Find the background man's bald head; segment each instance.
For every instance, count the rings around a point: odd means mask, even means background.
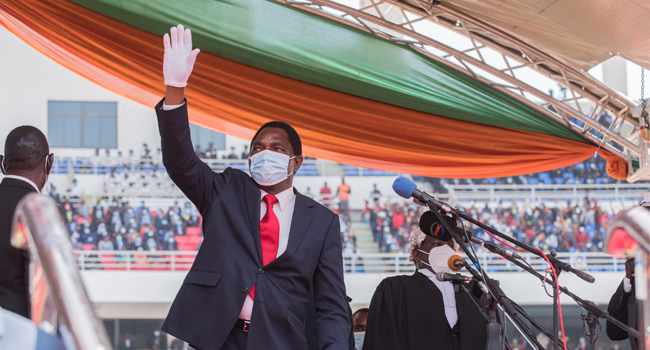
[[[49,153],[49,146],[45,135],[38,129],[32,126],[20,126],[11,131],[7,137],[4,150],[5,154],[4,162],[5,170],[33,170],[42,165],[46,157]]]

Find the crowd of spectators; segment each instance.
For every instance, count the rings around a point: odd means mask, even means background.
[[[200,144],[196,144],[195,153],[199,158],[204,159],[218,159],[218,150],[214,148],[214,144],[209,142],[208,148],[204,150],[201,148]],[[239,156],[235,151],[235,147],[231,146],[229,154],[223,154],[221,159],[227,159],[231,160],[236,159],[248,159],[250,153],[248,147],[248,145],[244,145],[244,148],[241,154]]]
[[[195,228],[200,229],[201,217],[193,205],[186,201],[181,207],[177,201],[170,207],[166,209],[161,208],[153,209],[142,201],[135,207],[131,206],[130,202],[116,197],[110,202],[104,197],[96,206],[89,206],[83,198],[83,189],[74,181],[64,195],[60,195],[54,186],[50,187],[49,194],[57,202],[74,249],[85,250],[136,250],[143,251],[178,250],[178,237],[188,235],[188,228]],[[339,212],[338,208],[332,207],[335,213],[339,214],[341,240],[343,248],[346,253],[359,253],[356,244],[356,238],[350,229],[350,222],[345,220],[345,216]]]
[[[465,207],[461,204],[459,208],[481,222],[490,226],[507,235],[532,246],[546,251],[553,250],[560,252],[599,252],[603,250],[603,242],[607,228],[613,219],[615,214],[602,209],[597,201],[585,199],[576,202],[562,201],[541,202],[537,203],[525,202],[498,203],[496,207],[492,208],[486,204],[482,206],[471,204]],[[411,232],[418,228],[419,218],[426,208],[407,202],[385,203],[380,205],[378,201],[373,201],[374,205],[369,204],[364,211],[364,217],[368,221],[375,241],[378,245],[380,252],[408,252],[409,247],[408,240]],[[496,242],[482,229],[464,220],[465,228],[472,232],[473,236],[488,241]]]
[[[97,248],[108,249],[111,245],[116,249],[141,249],[145,250],[175,248],[174,236],[185,234],[185,227],[196,225],[198,215],[188,202],[182,209],[177,205],[166,210],[159,208],[155,210],[142,204],[136,208],[130,207],[128,202],[113,201],[90,208],[83,202],[60,200],[60,204],[73,242],[77,245],[93,245]],[[511,203],[499,204],[496,208],[468,206],[465,210],[479,220],[507,234],[538,247],[566,251],[601,251],[604,232],[613,215],[602,211],[596,202],[584,200],[577,203],[558,202],[534,204]],[[110,194],[144,194],[171,193],[178,190],[168,176],[163,166],[160,148],[154,152],[144,143],[143,148],[137,157],[131,149],[127,157],[122,157],[121,151],[114,157],[107,149],[102,156],[98,148],[90,161],[97,167],[111,166],[106,175],[104,192]],[[362,214],[363,220],[369,222],[373,237],[381,252],[402,252],[408,249],[408,235],[415,228],[424,209],[411,203],[405,204],[388,202],[380,204],[381,193],[375,186]],[[541,183],[546,184],[575,183],[608,183],[614,181],[605,174],[604,167],[606,163],[600,156],[596,156],[575,165],[548,172],[502,178],[472,179],[453,179],[427,178],[437,193],[450,193],[448,185],[521,184]],[[341,240],[345,254],[360,252],[357,246],[357,239],[352,229],[352,212],[348,205],[351,189],[342,177],[341,183],[330,188],[326,182],[316,194],[308,188],[305,194],[319,201],[341,217]],[[211,144],[204,152],[198,145],[196,151],[201,158],[216,159],[216,151]],[[83,198],[84,190],[74,181],[67,194],[70,198]],[[223,159],[245,159],[250,155],[246,144],[241,155],[237,155],[233,146],[229,155],[223,155]],[[467,228],[474,231],[477,236],[487,240],[491,239],[479,229],[467,223]],[[60,197],[54,189],[53,196]]]
[[[166,209],[152,209],[143,202],[134,207],[127,201],[121,201],[118,197],[108,204],[103,201],[93,207],[87,205],[85,201],[76,197],[61,198],[56,191],[50,193],[57,203],[60,209],[74,249],[97,250],[131,250],[142,251],[175,250],[179,249],[175,238],[187,235],[187,229],[193,227],[200,229],[201,219],[196,209],[187,201],[182,207],[176,202],[170,207]]]
[[[143,142],[142,149],[137,156],[132,149],[128,151],[128,155],[123,155],[122,151],[118,150],[112,155],[111,150],[107,149],[102,153],[101,149],[96,149],[94,155],[89,158],[90,165],[103,168],[121,168],[129,170],[133,172],[151,167],[160,168],[162,167],[162,156],[161,149],[157,148],[154,154],[147,144]]]

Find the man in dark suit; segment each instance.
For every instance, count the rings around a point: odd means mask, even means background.
[[[637,327],[637,306],[634,281],[635,281],[634,272],[634,257],[626,259],[625,268],[626,273],[624,278],[611,298],[607,308],[610,315],[625,324],[631,327]],[[607,320],[606,325],[606,333],[611,340],[617,341],[629,339],[630,343],[632,349],[638,349],[638,340],[630,335],[624,330]]]
[[[27,251],[14,248],[11,244],[11,232],[13,217],[17,204],[23,197],[32,192],[39,192],[44,187],[52,166],[53,154],[49,154],[49,147],[45,135],[39,130],[31,126],[21,126],[11,131],[7,137],[5,144],[5,156],[0,155],[0,168],[5,176],[0,185],[0,307],[30,319],[29,276],[28,270],[29,264],[29,257]]]
[[[190,32],[180,25],[171,29],[171,39],[165,34],[164,76],[167,87],[166,97],[155,107],[162,141],[163,162],[172,180],[196,206],[203,218],[204,241],[161,329],[201,349],[306,349],[305,322],[309,291],[313,291],[320,349],[349,349],[350,319],[347,310],[338,217],[324,207],[293,189],[293,177],[303,162],[300,138],[292,127],[282,122],[271,122],[262,126],[252,140],[249,162],[251,175],[229,168],[221,173],[215,173],[196,156],[192,148],[184,90],[198,52],[192,49]]]
[[[119,344],[118,350],[127,350],[136,349],[133,342],[130,338],[130,334],[129,333],[125,333],[124,336],[124,338]]]

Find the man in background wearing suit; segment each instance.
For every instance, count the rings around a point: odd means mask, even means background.
[[[162,330],[201,349],[306,349],[305,322],[309,291],[313,292],[319,349],[349,349],[350,321],[343,278],[342,251],[338,218],[334,213],[293,189],[293,177],[303,161],[300,137],[290,125],[280,122],[270,122],[261,127],[251,141],[249,164],[251,175],[229,168],[218,174],[196,156],[192,147],[184,89],[199,51],[192,49],[190,31],[180,26],[171,29],[171,36],[164,35],[165,51],[163,69],[167,89],[165,98],[156,107],[162,143],[163,162],[172,180],[195,205],[203,216],[204,240],[195,261],[173,303]]]
[[[11,244],[11,232],[13,217],[17,205],[23,197],[32,192],[40,193],[46,182],[52,166],[53,154],[50,154],[47,140],[44,134],[36,128],[31,126],[21,126],[11,131],[6,139],[4,156],[0,155],[0,168],[5,176],[0,185],[0,307],[30,319],[29,272],[29,256],[26,250],[14,248]]]
[[[130,334],[129,333],[125,333],[124,335],[124,339],[120,342],[118,349],[119,350],[130,350],[135,349],[134,343],[133,342],[130,338]]]
[[[629,257],[625,263],[625,276],[623,280],[619,285],[616,291],[611,298],[607,308],[610,315],[628,326],[637,328],[638,321],[637,314],[637,304],[635,287],[634,264],[634,257]],[[606,333],[611,340],[618,341],[629,339],[630,343],[631,349],[638,349],[638,339],[631,336],[624,330],[608,320],[606,323]]]

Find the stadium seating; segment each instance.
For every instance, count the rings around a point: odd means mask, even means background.
[[[320,174],[318,170],[317,165],[313,163],[303,163],[303,164],[300,169],[296,174],[296,176],[320,176]]]
[[[346,176],[359,176],[359,168],[349,165],[341,164],[342,167]]]
[[[201,236],[201,227],[187,227],[186,230],[186,235],[189,236]]]
[[[535,177],[529,177],[527,180],[529,185],[539,185],[540,181],[539,182],[539,178]]]
[[[116,261],[116,255],[113,255],[101,254],[100,259],[100,261],[102,265],[102,269],[105,270],[119,270],[121,269],[118,265]]]
[[[174,238],[177,243],[179,251],[194,251],[198,250],[199,245],[203,240],[203,236],[191,236],[175,236]]]

